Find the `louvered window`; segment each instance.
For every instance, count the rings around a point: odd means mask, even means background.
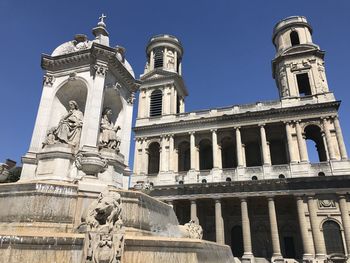
[[[154,50],[154,67],[157,68],[162,68],[163,66],[163,50],[158,48]]]
[[[162,112],[162,91],[160,90],[156,90],[151,93],[150,109],[150,117],[161,116]]]

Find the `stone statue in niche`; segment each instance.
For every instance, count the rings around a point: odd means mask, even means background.
[[[118,193],[109,192],[107,193],[101,193],[97,199],[89,207],[85,222],[79,228],[83,225],[85,225],[87,234],[88,242],[86,254],[86,262],[101,263],[120,263],[124,248],[124,235],[125,233],[121,216],[122,212],[121,197]]]
[[[51,128],[48,132],[45,140],[43,143],[43,147],[50,144],[61,143],[67,144],[69,145],[76,146],[79,144],[82,125],[83,123],[83,113],[79,109],[77,102],[73,100],[69,101],[69,106],[70,110],[68,112],[65,116],[61,118],[57,127]]]
[[[99,140],[100,148],[104,148],[116,150],[116,152],[119,152],[120,140],[120,139],[117,135],[118,130],[121,130],[120,126],[115,127],[112,121],[111,120],[112,112],[111,108],[107,107],[103,110],[103,112],[100,127],[100,138]]]

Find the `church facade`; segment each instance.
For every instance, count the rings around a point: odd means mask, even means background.
[[[296,16],[287,18],[277,23],[273,31],[272,41],[277,51],[272,61],[272,74],[279,92],[279,100],[269,101],[185,113],[185,101],[188,91],[182,77],[182,66],[183,47],[176,37],[169,35],[158,35],[150,39],[146,51],[148,59],[144,73],[140,79],[138,114],[134,128],[135,138],[134,169],[132,179],[132,185],[149,183],[152,187],[150,194],[172,205],[181,224],[193,220],[204,228],[204,239],[230,245],[234,255],[248,262],[269,260],[280,261],[296,259],[306,261],[345,260],[350,252],[350,226],[348,194],[350,183],[350,165],[337,112],[340,104],[327,84],[324,61],[325,52],[312,41],[312,28],[305,17]],[[310,143],[316,147],[317,162],[310,162]]]

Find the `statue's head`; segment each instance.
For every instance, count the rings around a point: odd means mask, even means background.
[[[69,106],[71,110],[76,109],[77,110],[78,109],[78,105],[76,101],[72,100],[69,101]]]
[[[112,109],[109,107],[105,107],[103,111],[103,117],[104,115],[111,116],[112,114]]]

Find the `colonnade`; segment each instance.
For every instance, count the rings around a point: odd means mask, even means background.
[[[327,254],[324,237],[321,229],[322,219],[318,214],[317,196],[311,195],[302,195],[296,194],[294,196],[296,204],[299,227],[303,250],[303,259],[310,259],[314,258],[319,259],[324,259]],[[278,196],[269,195],[260,197],[266,199],[267,203],[272,253],[272,259],[282,259],[281,246],[281,242],[277,217],[277,212],[274,199]],[[244,250],[243,259],[250,259],[253,257],[252,234],[251,229],[248,196],[236,197],[240,199],[241,223],[243,238],[243,248]],[[345,253],[350,254],[350,219],[347,201],[345,195],[339,193],[338,200],[342,226],[344,233],[344,243],[346,248]],[[215,208],[215,229],[216,243],[225,244],[225,226],[222,213],[222,204],[223,198],[214,198],[213,201]],[[197,203],[200,199],[189,199],[190,203],[190,219],[199,224],[204,223],[199,221]],[[175,207],[176,210],[176,204],[172,200],[167,202]],[[311,228],[311,234],[309,231]]]
[[[134,170],[136,174],[148,174],[148,167],[149,153],[148,148],[151,143],[155,142],[159,144],[159,171],[164,172],[169,171],[178,172],[178,164],[179,154],[178,147],[180,138],[184,138],[188,136],[190,155],[190,170],[200,171],[199,141],[204,133],[204,131],[193,131],[186,134],[172,134],[162,135],[157,138],[136,138],[135,153]],[[315,123],[302,122],[298,120],[288,121],[283,123],[285,132],[281,137],[285,138],[284,142],[287,149],[288,163],[307,163],[309,160],[304,129],[309,125],[315,125]],[[348,158],[338,118],[335,116],[328,118],[324,118],[317,124],[321,133],[324,147],[326,152],[327,160],[347,160]],[[246,156],[245,145],[242,139],[242,134],[247,127],[236,126],[232,128],[232,132],[231,137],[234,138],[234,154],[237,167],[246,167],[246,161],[249,156]],[[261,157],[261,165],[271,165],[271,154],[266,132],[266,127],[271,124],[260,124],[256,126],[259,130],[259,141]],[[228,129],[223,130],[213,129],[206,131],[211,133],[211,140],[213,168],[223,169],[221,155],[221,144],[218,140],[218,133],[223,132],[227,133]],[[251,126],[248,128],[255,128]]]

